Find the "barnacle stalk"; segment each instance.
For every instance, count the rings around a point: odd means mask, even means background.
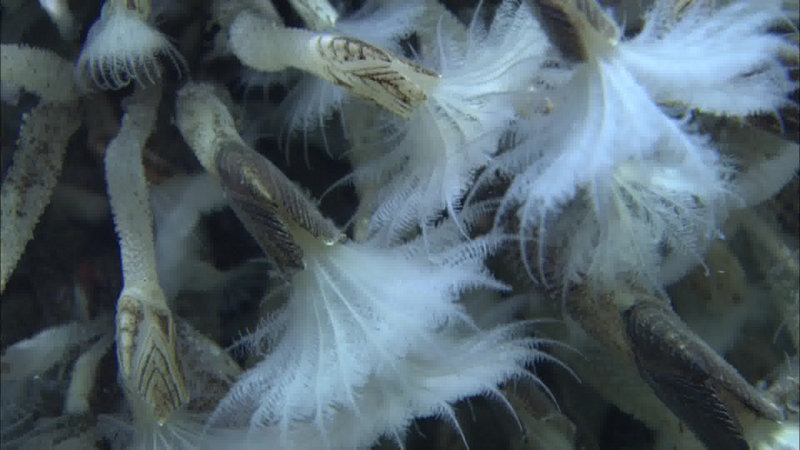
[[[79,95],[78,89],[71,77],[62,76],[71,71],[71,63],[49,50],[34,48],[18,44],[1,44],[0,49],[0,78],[2,82],[18,90],[23,89],[41,97],[43,102],[68,103],[76,101]]]
[[[80,125],[79,116],[76,104],[60,105],[46,103],[38,106],[25,116],[18,143],[19,148],[14,156],[14,162],[0,189],[0,236],[0,292],[3,291],[27,243],[33,236],[34,227],[50,200],[50,196],[60,174],[68,139]]]
[[[3,101],[14,103],[19,93],[24,90],[36,94],[41,100],[38,106],[23,116],[23,122],[17,142],[18,148],[14,156],[14,163],[3,181],[0,193],[0,292],[4,291],[7,282],[33,233],[35,226],[48,203],[61,171],[68,140],[80,125],[80,113],[78,105],[78,92],[72,80],[58,75],[69,72],[70,63],[51,51],[32,48],[23,45],[3,44],[0,48],[0,78],[3,84]]]
[[[117,303],[116,334],[118,362],[122,380],[134,409],[134,415],[137,420],[152,418],[159,424],[164,423],[173,412],[189,401],[189,397],[176,350],[176,326],[159,283],[156,270],[152,228],[152,219],[142,161],[142,148],[154,125],[160,89],[149,89],[138,93],[128,100],[127,109],[119,134],[109,145],[106,152],[106,179],[121,250],[124,286]]]

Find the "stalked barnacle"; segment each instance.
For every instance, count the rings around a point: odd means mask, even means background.
[[[222,147],[217,158],[217,165],[220,175],[220,182],[234,210],[250,232],[268,254],[277,260],[279,267],[285,270],[303,268],[301,248],[296,245],[291,236],[291,226],[286,223],[282,217],[290,218],[323,242],[333,243],[342,239],[342,234],[331,221],[321,216],[314,205],[305,196],[302,191],[268,160],[240,142],[228,141]]]
[[[293,0],[291,4],[310,30],[346,36],[363,41],[397,55],[403,54],[401,40],[415,33],[415,22],[426,11],[422,0],[408,0],[401,2],[366,1],[357,11],[343,15],[327,0]],[[301,135],[308,160],[307,147],[308,142],[314,135],[309,136],[315,129],[321,131],[322,142],[327,152],[335,155],[340,152],[329,145],[326,134],[325,123],[341,110],[343,121],[348,122],[350,114],[342,109],[351,97],[348,88],[311,74],[304,74],[290,89],[277,112],[282,115],[284,126],[281,130],[281,136],[288,147],[294,134]]]
[[[259,441],[278,448],[303,447],[356,447],[368,445],[382,435],[398,437],[412,417],[440,413],[454,420],[451,403],[469,395],[488,393],[502,398],[495,384],[511,377],[526,377],[525,364],[549,357],[536,348],[544,342],[524,335],[526,324],[489,326],[483,329],[458,300],[460,292],[475,288],[504,289],[484,268],[484,260],[504,238],[493,236],[467,241],[458,234],[452,220],[442,224],[426,236],[394,247],[372,240],[360,243],[348,241],[273,164],[242,143],[230,114],[210,85],[189,84],[178,93],[177,125],[203,165],[218,177],[240,218],[266,252],[283,264],[283,254],[301,259],[286,278],[291,290],[286,304],[263,321],[255,331],[245,336],[237,345],[259,360],[232,387],[210,418],[211,429],[248,427],[240,442],[226,444],[249,448]],[[457,376],[448,375],[454,365],[462,367]],[[376,412],[388,408],[389,415]]]
[[[119,371],[136,421],[153,421],[164,424],[173,413],[190,400],[176,348],[177,334],[174,319],[158,280],[152,225],[152,214],[149,204],[142,157],[144,145],[155,124],[155,117],[160,98],[161,89],[149,89],[138,92],[126,100],[126,111],[119,133],[106,149],[105,162],[108,191],[120,244],[124,285],[117,302],[116,321],[116,339]]]
[[[101,16],[90,29],[76,66],[75,72],[78,83],[85,86],[91,83],[104,90],[114,90],[123,88],[133,82],[142,85],[155,83],[162,77],[162,65],[158,58],[165,56],[179,73],[186,68],[186,63],[181,55],[168,38],[147,22],[150,14],[149,0],[139,0],[132,2],[125,0],[108,0],[102,9]]]
[[[232,117],[224,105],[214,94],[213,86],[205,84],[190,84],[179,93],[177,123],[204,168],[218,179],[236,214],[267,255],[285,272],[303,268],[303,252],[292,236],[293,223],[324,242],[333,243],[342,239],[343,235],[330,220],[322,216],[313,204],[296,185],[268,160],[246,145],[236,131]]]
[[[265,72],[279,71],[289,67],[294,67],[311,73],[344,88],[355,95],[371,101],[391,112],[406,119],[410,118],[415,108],[427,98],[426,89],[437,84],[439,78],[437,74],[394,55],[383,49],[358,39],[336,34],[318,33],[307,30],[287,28],[275,25],[249,12],[242,12],[230,27],[230,46],[244,64]],[[264,39],[252,40],[252,35],[261,35]]]
[[[622,314],[628,338],[641,376],[649,384],[661,401],[683,421],[708,448],[749,449],[739,414],[745,407],[768,420],[777,421],[783,419],[783,413],[768,397],[748,383],[736,370],[687,327],[674,312],[659,301],[645,300],[637,301]]]

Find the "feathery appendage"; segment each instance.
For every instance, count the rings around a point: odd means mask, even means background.
[[[379,236],[386,243],[397,242],[418,226],[425,230],[443,210],[456,219],[464,195],[477,171],[488,163],[496,151],[500,137],[517,115],[512,99],[529,93],[534,73],[543,62],[547,41],[528,7],[511,1],[500,4],[490,28],[482,26],[480,17],[473,18],[466,43],[461,43],[444,28],[438,30],[438,54],[422,56],[442,73],[439,85],[430,91],[429,97],[409,123],[395,122],[389,125],[385,145],[389,147],[387,153],[354,170],[353,179],[357,185],[370,184],[373,179],[388,179],[374,195],[367,196],[361,206],[362,210],[374,210],[369,229],[370,236]]]
[[[755,12],[746,2],[735,2],[715,12],[706,5],[694,5],[677,16],[666,1],[662,3],[650,14],[644,31],[630,42],[610,40],[602,46],[587,46],[586,60],[578,65],[571,80],[552,91],[553,113],[521,124],[522,144],[493,162],[500,171],[517,175],[507,193],[500,217],[507,217],[513,206],[522,205],[519,213],[521,239],[533,228],[540,228],[540,240],[545,234],[541,227],[584,189],[591,195],[592,216],[600,228],[608,231],[628,206],[620,208],[618,170],[623,164],[632,167],[647,161],[679,172],[671,178],[678,190],[655,187],[656,194],[627,198],[656,203],[636,207],[648,213],[658,211],[659,219],[646,218],[650,230],[641,238],[672,235],[671,247],[689,249],[701,256],[703,248],[695,248],[719,222],[687,224],[685,220],[702,220],[686,206],[694,195],[712,218],[725,188],[721,188],[710,200],[702,177],[712,180],[711,186],[722,187],[725,169],[719,166],[717,153],[704,138],[688,127],[685,121],[669,117],[664,102],[732,114],[744,114],[755,111],[772,110],[785,103],[788,89],[786,70],[777,61],[783,41],[768,34],[767,27],[779,19],[779,13],[767,8]],[[607,235],[589,233],[569,266],[570,279],[583,270],[595,273],[607,281],[630,270],[641,275],[642,271],[621,260],[596,255],[589,257],[584,250],[602,251],[601,247],[586,242],[611,238]],[[633,250],[651,248],[639,263],[650,262],[650,276],[662,271],[651,243],[638,243]],[[590,270],[593,257],[607,264],[605,269]],[[576,29],[577,34],[598,32],[587,27]],[[663,203],[683,206],[670,209],[656,206]],[[731,27],[736,34],[728,34],[719,27]],[[639,280],[652,287],[654,279]],[[636,189],[653,189],[645,185]]]
[[[243,344],[259,355],[271,351],[262,362],[245,374],[215,412],[214,422],[224,425],[250,423],[253,428],[277,424],[285,433],[297,422],[312,421],[322,426],[335,408],[357,409],[357,391],[372,373],[389,369],[400,362],[413,349],[426,348],[435,353],[438,346],[434,331],[446,325],[470,320],[456,301],[461,290],[476,287],[503,288],[486,271],[482,263],[493,243],[477,241],[437,250],[435,242],[426,253],[421,242],[414,242],[402,247],[386,249],[371,244],[341,243],[327,245],[298,230],[294,234],[303,251],[306,268],[292,277],[292,293],[285,308],[269,319],[252,335],[246,338]],[[446,238],[440,242],[447,246],[450,242]]]
[[[679,102],[710,113],[742,116],[759,112],[777,112],[778,108],[788,103],[788,95],[797,87],[780,60],[781,50],[790,47],[789,42],[769,29],[786,20],[779,0],[760,0],[756,1],[735,1],[718,9],[703,1],[693,2],[676,18],[671,10],[671,2],[658,2],[646,17],[645,28],[634,39],[620,43],[619,60],[647,90],[656,102]]]
[[[90,29],[76,66],[75,75],[78,83],[84,86],[90,81],[103,90],[115,90],[123,88],[133,81],[140,85],[155,84],[162,74],[162,68],[158,58],[165,55],[171,62],[179,74],[187,65],[182,56],[163,34],[149,25],[138,11],[129,9],[117,0],[109,0],[103,7],[101,16]]]
[[[565,250],[557,263],[561,286],[587,281],[608,290],[622,282],[632,282],[655,291],[683,276],[693,266],[702,263],[706,246],[719,235],[718,229],[730,205],[731,194],[728,168],[714,158],[714,152],[709,150],[707,166],[692,169],[679,163],[671,164],[651,160],[622,162],[614,172],[610,195],[611,201],[604,212],[598,211],[588,202],[578,202],[582,207],[582,218],[570,214],[567,220],[573,221],[573,231],[556,238]],[[591,192],[584,192],[591,199]]]
[[[568,283],[590,278],[595,282],[610,283],[622,278],[636,280],[656,289],[662,288],[663,245],[690,256],[693,263],[701,262],[704,249],[728,206],[730,169],[720,162],[717,152],[704,137],[693,132],[681,121],[669,118],[644,96],[623,97],[636,92],[634,84],[618,91],[610,80],[608,86],[590,87],[589,92],[608,95],[592,97],[582,107],[602,100],[603,107],[586,108],[585,122],[564,125],[545,119],[536,124],[539,133],[533,132],[511,153],[498,158],[497,162],[511,173],[517,167],[527,167],[513,181],[503,201],[497,224],[519,205],[519,235],[523,243],[535,228],[542,247],[549,240],[566,245],[570,250],[558,258],[563,282]],[[565,234],[548,233],[544,225],[557,219],[562,209],[581,194],[585,193],[585,215],[566,217],[564,221],[576,220]],[[607,81],[614,72],[607,71],[602,79]],[[575,114],[575,110],[570,106],[563,114]],[[528,265],[532,256],[524,254],[524,259]],[[558,121],[561,113],[556,113],[551,120]],[[542,270],[544,261],[535,264]],[[634,106],[640,107],[638,116]]]
[[[562,364],[540,349],[547,341],[524,337],[529,324],[522,323],[479,330],[469,325],[448,326],[433,333],[436,343],[435,347],[419,347],[391,365],[366,377],[363,384],[353,389],[354,401],[353,405],[330,405],[319,420],[311,417],[293,422],[285,429],[276,424],[266,424],[260,427],[251,427],[245,438],[240,435],[234,442],[237,448],[250,448],[255,445],[268,448],[283,448],[295,445],[332,448],[354,448],[372,445],[381,436],[392,438],[401,444],[406,429],[417,417],[436,416],[449,422],[460,432],[453,408],[455,402],[476,395],[487,395],[507,405],[510,417],[515,414],[497,386],[502,382],[518,378],[529,378],[546,390],[540,380],[525,369],[527,364],[546,361]]]

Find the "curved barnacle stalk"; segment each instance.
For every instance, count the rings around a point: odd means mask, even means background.
[[[325,218],[299,188],[268,160],[246,145],[236,131],[233,119],[226,107],[215,95],[211,85],[189,84],[178,93],[176,117],[179,129],[206,170],[218,178],[237,215],[268,256],[273,258],[282,270],[303,268],[302,251],[293,238],[293,229],[299,227],[321,241],[330,244],[340,241],[344,236],[330,220]]]
[[[36,107],[23,117],[23,123],[18,141],[18,149],[14,156],[14,161],[0,188],[0,200],[2,215],[0,222],[1,247],[0,252],[0,292],[4,291],[5,286],[22,254],[27,243],[33,236],[35,226],[48,203],[61,171],[68,140],[80,124],[77,104],[45,104]]]
[[[79,36],[79,24],[70,8],[67,0],[52,0],[48,1],[43,1],[39,2],[39,6],[45,11],[51,20],[56,26],[63,40],[73,42],[77,40]]]
[[[85,431],[91,426],[90,402],[95,384],[98,363],[113,342],[110,316],[104,314],[92,320],[76,320],[43,329],[34,335],[7,346],[0,356],[0,418],[0,437],[4,448],[49,448]],[[35,418],[41,415],[42,405],[53,392],[43,387],[54,382],[63,383],[69,380],[64,395],[60,417],[50,417],[44,420]]]
[[[411,118],[414,109],[427,99],[427,92],[438,83],[438,74],[396,56],[381,48],[355,38],[336,34],[320,33],[277,26],[251,13],[245,12],[240,14],[231,26],[230,35],[230,45],[237,57],[245,64],[258,70],[268,72],[280,71],[288,67],[294,67],[311,73],[344,88],[354,95],[364,98],[405,119]],[[260,39],[252,38],[261,35]]]
[[[4,94],[24,90],[35,94],[41,98],[40,104],[24,115],[12,166],[3,181],[0,191],[1,216],[0,227],[0,293],[4,290],[7,282],[33,233],[35,226],[48,203],[61,171],[68,140],[80,125],[79,94],[71,78],[62,76],[70,71],[70,63],[51,51],[13,44],[3,44],[0,48],[0,73],[4,86]]]
[[[64,75],[70,73],[72,64],[55,53],[49,50],[31,47],[21,44],[1,44],[0,49],[0,77],[4,83],[16,89],[23,89],[33,93],[42,98],[44,103],[71,103],[78,100],[79,92],[72,78]]]
[[[159,424],[164,423],[173,412],[189,401],[189,396],[176,351],[177,334],[174,320],[158,281],[152,227],[152,219],[142,161],[142,149],[153,128],[160,94],[160,89],[149,89],[138,92],[127,100],[126,111],[119,134],[108,146],[105,160],[108,189],[121,250],[124,286],[117,303],[116,334],[118,364],[125,389],[137,420],[152,418]]]

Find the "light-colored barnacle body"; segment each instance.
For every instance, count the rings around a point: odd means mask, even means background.
[[[412,63],[400,59],[380,48],[360,40],[338,35],[323,34],[316,38],[316,50],[324,65],[325,77],[334,83],[358,95],[369,99],[397,115],[406,119],[410,118],[415,108],[427,99],[427,90],[436,85],[439,76],[434,72]]]
[[[413,114],[414,109],[427,99],[428,92],[440,82],[438,74],[396,56],[381,48],[357,39],[338,34],[312,32],[304,29],[295,29],[276,26],[271,22],[248,12],[243,12],[237,16],[229,31],[229,44],[234,53],[244,64],[262,71],[273,72],[292,67],[306,71],[342,87],[357,96],[371,101],[404,119],[409,119]]]
[[[326,242],[335,243],[342,239],[342,234],[332,222],[320,214],[314,204],[276,167],[267,159],[242,143],[240,139],[223,142],[217,156],[216,168],[222,186],[234,210],[247,229],[267,254],[274,258],[281,270],[303,268],[302,251],[292,237],[291,224],[294,223]]]
[[[140,302],[130,297],[121,297],[118,302],[118,310],[116,319],[117,327],[117,347],[119,368],[124,378],[129,378],[136,345],[136,338],[140,326],[143,321],[143,314]]]
[[[118,301],[117,316],[117,351],[120,370],[128,395],[134,395],[152,410],[153,416],[158,423],[164,423],[173,412],[189,401],[189,395],[177,356],[175,324],[170,310],[157,301],[149,301],[134,293],[123,293]]]

